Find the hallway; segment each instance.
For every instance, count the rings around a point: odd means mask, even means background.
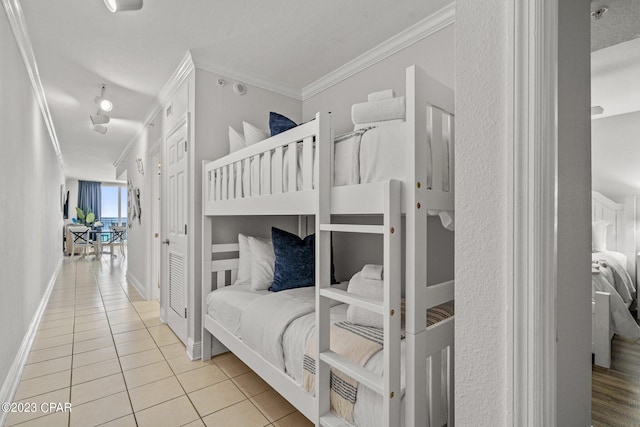
[[[304,417],[231,353],[221,355],[208,362],[191,361],[187,358],[184,346],[159,318],[159,305],[157,301],[145,301],[126,280],[126,258],[119,257],[112,262],[105,257],[100,261],[90,261],[65,259],[42,319],[13,401],[32,404],[36,412],[9,413],[6,426],[151,426],[264,426],[289,427],[311,425]],[[71,411],[42,411],[42,403],[71,403]]]

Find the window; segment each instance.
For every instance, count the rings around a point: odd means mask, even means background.
[[[127,190],[126,185],[120,184],[108,184],[102,183],[102,204],[101,221],[104,225],[104,229],[108,229],[113,225],[127,225]]]

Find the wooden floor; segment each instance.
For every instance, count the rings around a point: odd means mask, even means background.
[[[640,342],[634,344],[623,340],[616,335],[612,342],[612,362],[610,370],[593,365],[592,370],[592,423],[593,427],[604,426],[640,426]]]

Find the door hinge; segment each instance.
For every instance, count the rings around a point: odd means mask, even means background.
[[[187,152],[187,147],[188,143],[186,140],[184,143],[184,151]]]
[[[185,308],[184,311],[184,318],[187,318],[187,308]]]
[[[184,227],[184,233],[186,236],[187,232],[187,224],[185,224]]]

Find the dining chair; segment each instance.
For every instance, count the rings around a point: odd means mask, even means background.
[[[93,245],[90,239],[89,232],[90,228],[81,224],[76,226],[69,226],[68,228],[72,236],[71,243],[71,256],[74,257],[75,255],[75,248],[78,246],[83,248],[82,258],[86,257],[89,249],[93,247]]]
[[[111,238],[109,243],[112,257],[114,256],[114,246],[120,246],[120,251],[122,256],[125,257],[124,247],[126,240],[126,236],[127,226],[119,226],[113,225],[109,228],[112,232]]]

